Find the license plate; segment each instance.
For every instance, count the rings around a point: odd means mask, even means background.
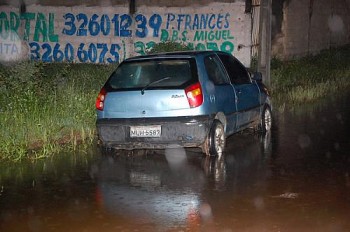
[[[151,126],[131,126],[130,129],[130,137],[160,137],[161,135],[161,126],[159,125],[155,125]]]

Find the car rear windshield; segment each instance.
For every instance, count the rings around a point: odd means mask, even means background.
[[[132,61],[128,61],[121,63],[109,79],[107,83],[108,87],[114,90],[137,89],[141,89],[145,88],[149,89],[168,88],[175,88],[184,87],[198,80],[196,67],[194,59],[166,59],[148,59]]]

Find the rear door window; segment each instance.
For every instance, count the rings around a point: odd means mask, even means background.
[[[246,69],[239,61],[235,59],[231,56],[227,54],[220,54],[218,55],[226,69],[232,83],[237,85],[244,84],[250,84],[251,82],[249,75]]]
[[[207,72],[209,78],[214,84],[219,85],[225,84],[229,84],[229,81],[225,72],[226,71],[224,71],[219,59],[215,55],[211,55],[204,58],[204,62]]]
[[[194,59],[166,59],[149,59],[123,62],[111,76],[107,83],[109,87],[115,90],[134,89],[139,89],[147,86],[148,89],[157,88],[176,88],[185,86],[189,83],[196,81],[197,77],[197,71]]]

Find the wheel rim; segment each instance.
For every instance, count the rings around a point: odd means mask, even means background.
[[[225,145],[225,136],[222,128],[221,127],[217,127],[215,131],[215,139],[214,137],[215,148],[218,154],[221,154],[223,151],[223,149]]]
[[[264,115],[264,122],[265,130],[268,131],[271,129],[272,123],[272,118],[271,113],[269,109],[266,109]]]

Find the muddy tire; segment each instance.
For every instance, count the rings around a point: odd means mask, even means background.
[[[265,134],[271,130],[272,126],[272,113],[270,107],[267,105],[265,105],[261,115],[261,120],[258,128],[260,133]]]
[[[214,120],[214,121],[204,144],[202,149],[204,153],[208,156],[221,156],[224,150],[226,143],[225,133],[223,124],[219,121],[218,120]]]

